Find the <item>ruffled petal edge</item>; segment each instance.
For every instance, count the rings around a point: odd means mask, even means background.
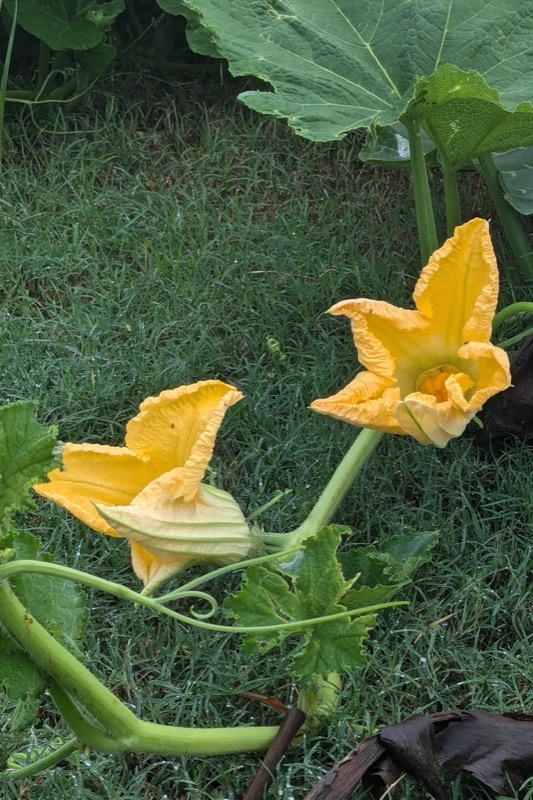
[[[405,433],[396,420],[396,407],[400,399],[400,391],[393,380],[364,371],[358,374],[355,379],[337,394],[324,399],[317,399],[311,403],[310,408],[317,412],[351,424],[385,432],[397,434]]]

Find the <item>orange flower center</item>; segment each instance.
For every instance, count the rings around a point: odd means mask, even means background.
[[[434,396],[439,404],[449,399],[445,383],[447,379],[450,375],[458,374],[459,370],[453,366],[448,364],[444,364],[439,366],[425,371],[420,374],[416,381],[416,387],[417,391]]]

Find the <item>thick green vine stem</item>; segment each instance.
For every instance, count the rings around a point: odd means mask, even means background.
[[[0,584],[0,621],[14,638],[19,642],[35,663],[77,699],[88,711],[107,733],[117,739],[128,736],[136,721],[136,716],[105,687],[70,653],[35,620],[18,599],[7,582],[3,580]]]
[[[40,668],[55,680],[57,685],[54,690],[55,697],[73,717],[78,714],[75,724],[80,732],[100,733],[100,740],[93,736],[91,744],[99,746],[105,751],[112,748],[112,752],[126,752],[155,753],[163,755],[197,755],[201,756],[266,750],[276,734],[278,727],[205,728],[199,729],[166,726],[140,720],[71,654],[41,626],[20,602],[6,581],[0,581],[0,621]]]
[[[101,732],[88,718],[86,714],[81,711],[67,692],[63,690],[57,682],[53,681],[49,687],[49,693],[64,720],[74,733],[79,741],[92,750],[110,753],[122,752],[123,748],[120,739],[116,739]]]

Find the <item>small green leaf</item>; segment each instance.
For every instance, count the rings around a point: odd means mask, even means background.
[[[350,532],[345,528],[333,525],[323,529],[314,537],[305,540],[302,548],[290,562],[279,564],[275,567],[253,566],[248,569],[241,591],[225,601],[225,610],[239,626],[256,627],[334,616],[348,610],[363,609],[389,602],[393,595],[406,584],[412,571],[429,558],[430,551],[436,541],[436,533],[425,533],[396,536],[384,541],[379,552],[372,546],[354,548],[337,556],[337,550],[343,534]],[[363,612],[364,616],[325,621],[311,626],[293,627],[273,632],[258,631],[244,635],[244,647],[251,652],[264,653],[288,637],[299,637],[291,658],[292,673],[304,690],[317,680],[325,679],[329,674],[360,666],[365,660],[364,643],[370,628],[375,625],[376,615]]]
[[[4,521],[9,514],[32,507],[33,502],[28,491],[34,483],[45,480],[47,473],[58,463],[54,453],[56,446],[56,428],[47,428],[39,424],[34,414],[34,405],[29,402],[19,402],[0,407],[0,522]]]
[[[368,133],[363,146],[358,155],[359,159],[367,164],[390,167],[410,167],[410,150],[407,131],[401,123],[396,124],[383,128],[371,128]],[[422,146],[428,167],[435,167],[439,165],[435,143],[422,131]]]
[[[342,535],[348,530],[339,526],[329,526],[305,541],[302,549],[291,562],[279,564],[278,569],[253,566],[248,569],[243,586],[236,596],[227,599],[224,606],[227,613],[236,620],[237,624],[251,627],[301,621],[339,614],[349,609],[363,608],[373,604],[368,592],[359,595],[351,589],[355,580],[355,576],[348,580],[344,578],[336,553]],[[364,641],[368,630],[375,622],[374,614],[356,619],[337,619],[310,626],[293,627],[274,632],[259,631],[244,635],[244,647],[251,652],[266,652],[286,638],[297,636],[299,644],[291,657],[292,671],[303,689],[316,679],[349,667],[356,667],[364,662]],[[378,589],[375,594],[378,603],[384,602],[381,598],[397,590],[397,586]],[[357,605],[360,598],[364,604]]]
[[[346,669],[351,669],[363,666],[366,660],[364,643],[371,625],[358,620],[339,620],[322,625],[315,626],[299,651],[292,659],[293,670],[303,690],[319,678],[324,678],[331,672],[343,673]]]
[[[437,146],[441,157],[452,170],[460,168],[479,155],[507,149],[533,143],[533,105],[527,101],[510,107],[502,102],[502,97],[496,89],[490,88],[483,76],[473,70],[463,71],[450,63],[438,68],[431,76],[417,80],[413,99],[404,114],[405,118],[418,120],[428,135]]]

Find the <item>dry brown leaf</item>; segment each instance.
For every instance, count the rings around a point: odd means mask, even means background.
[[[522,784],[533,775],[533,715],[502,715],[478,711],[459,710],[428,715],[417,715],[399,724],[385,727],[377,734],[363,741],[328,772],[307,796],[304,800],[348,800],[360,783],[371,789],[376,799],[398,780],[399,775],[404,772],[421,783],[435,800],[450,800],[442,779],[464,770],[494,793],[504,793],[510,789],[519,790]]]

